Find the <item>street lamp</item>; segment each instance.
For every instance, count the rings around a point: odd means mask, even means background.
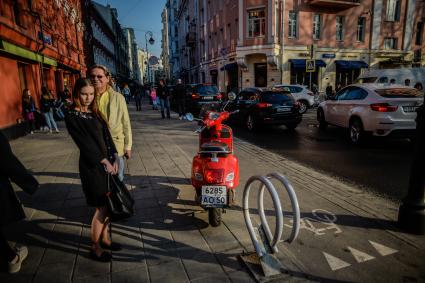
[[[156,42],[155,41],[153,38],[153,33],[151,31],[147,31],[145,34],[145,38],[146,48],[147,57],[149,57],[148,46],[148,42],[152,45]],[[149,84],[151,82],[150,79],[149,60],[149,58],[147,58],[147,72],[148,80]],[[147,36],[149,35],[150,39],[148,41]]]

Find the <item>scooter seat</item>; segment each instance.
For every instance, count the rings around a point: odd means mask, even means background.
[[[218,142],[208,142],[210,143],[205,143],[201,145],[200,150],[202,152],[210,152],[225,153],[229,153],[230,151],[229,147],[226,143]]]

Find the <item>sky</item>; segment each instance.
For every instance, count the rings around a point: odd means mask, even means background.
[[[152,31],[155,42],[153,46],[148,43],[148,51],[159,58],[161,53],[161,41],[162,37],[161,30],[162,29],[161,16],[162,11],[165,6],[166,0],[95,0],[95,2],[105,5],[109,4],[112,8],[116,8],[118,12],[118,19],[122,27],[130,27],[134,29],[137,44],[139,48],[145,49],[145,35],[146,31]],[[147,37],[148,41],[149,37]]]

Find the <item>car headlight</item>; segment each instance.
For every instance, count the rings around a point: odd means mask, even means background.
[[[226,177],[226,182],[233,181],[234,177],[234,172],[229,173]]]

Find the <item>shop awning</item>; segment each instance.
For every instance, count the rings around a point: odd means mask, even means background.
[[[13,44],[3,40],[1,40],[2,44],[1,48],[2,47],[1,51],[17,56],[31,60],[53,66],[57,66],[57,61],[53,59],[36,53],[32,51]]]
[[[368,68],[369,67],[368,64],[363,61],[355,61],[339,60],[335,60],[335,63],[339,68],[347,70],[352,69]]]
[[[289,62],[291,62],[291,67],[295,69],[306,69],[306,59],[290,59]],[[326,67],[326,63],[322,60],[319,59],[315,60],[316,67]]]

